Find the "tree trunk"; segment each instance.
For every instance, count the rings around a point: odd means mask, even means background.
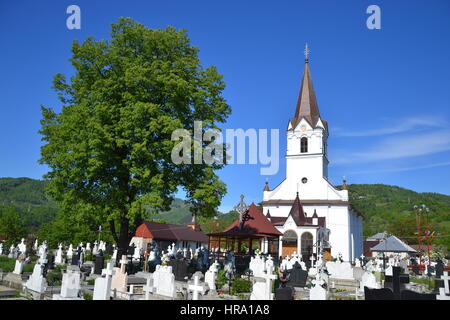
[[[118,249],[117,260],[120,260],[122,257],[122,255],[127,255],[128,251],[129,243],[130,240],[128,231],[129,227],[129,223],[128,219],[124,218],[120,218],[120,232],[118,242]]]

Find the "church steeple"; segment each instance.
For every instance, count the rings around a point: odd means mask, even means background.
[[[306,43],[304,54],[305,52],[305,64],[303,76],[299,94],[295,113],[295,117],[291,119],[292,128],[295,128],[302,118],[304,118],[310,123],[313,128],[316,127],[318,121],[320,116],[317,101],[312,82],[311,74],[309,68],[309,49]]]

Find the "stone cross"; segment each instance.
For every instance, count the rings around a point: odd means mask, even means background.
[[[153,283],[153,279],[151,275],[148,279],[147,277],[147,281],[145,286],[143,286],[143,290],[145,293],[145,300],[150,300],[150,293],[153,293],[154,288]]]
[[[266,281],[266,289],[265,294],[266,292],[266,299],[264,300],[273,300],[272,289],[272,280],[278,279],[276,274],[273,274],[273,266],[269,266],[266,273],[265,274],[260,276],[260,277],[265,279]]]
[[[127,257],[126,255],[122,255],[122,257],[120,261],[121,269],[120,267],[121,273],[125,273],[127,263],[128,263]]]
[[[199,293],[203,294],[204,292],[204,288],[199,282],[199,276],[200,275],[196,274],[194,276],[194,282],[193,284],[189,284],[188,289],[189,291],[193,291],[193,300],[198,300],[199,296],[198,297]]]
[[[449,272],[446,271],[441,277],[441,278],[444,282],[444,288],[439,288],[439,295],[436,296],[436,299],[439,300],[450,300],[450,295],[449,280],[450,282]]]

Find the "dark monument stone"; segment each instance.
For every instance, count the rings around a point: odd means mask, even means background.
[[[179,259],[174,259],[176,260],[170,260],[168,263],[169,266],[172,266],[172,272],[175,276],[175,280],[180,281],[187,281],[188,273],[188,268],[189,266],[187,262],[183,260]]]
[[[71,265],[78,265],[79,261],[79,255],[77,254],[73,254],[71,261]]]
[[[47,260],[48,269],[50,270],[53,270],[55,267],[55,256],[53,255],[49,255],[47,258],[48,262]]]
[[[401,293],[401,300],[436,300],[436,295],[434,294],[426,294],[418,293],[414,291],[408,290],[403,290]]]
[[[293,267],[290,272],[289,276],[289,280],[286,284],[286,286],[293,287],[302,287],[302,288],[306,286],[307,276],[308,278],[308,272],[304,270],[302,270],[301,266],[297,261],[293,266]]]
[[[112,243],[108,243],[110,242],[106,243],[105,248],[105,250],[106,254],[110,255],[114,254],[112,253],[114,252]]]
[[[104,261],[105,259],[103,255],[97,255],[95,261],[94,270],[94,274],[101,275],[103,267],[104,267]]]
[[[385,276],[385,288],[391,288],[394,294],[395,299],[400,299],[400,292],[405,289],[404,286],[407,283],[409,283],[409,275],[407,274],[401,274],[402,267],[392,267],[393,272],[393,276]]]
[[[435,276],[436,278],[440,278],[443,274],[445,266],[441,259],[438,259],[436,264],[435,267]]]
[[[132,245],[128,247],[127,255],[129,256],[133,256],[135,252],[136,247],[134,243]]]
[[[392,290],[388,288],[376,289],[371,289],[365,286],[364,288],[365,300],[394,300],[394,294]]]
[[[282,288],[277,288],[275,291],[275,300],[293,300],[294,298],[294,289],[291,287],[280,287]]]

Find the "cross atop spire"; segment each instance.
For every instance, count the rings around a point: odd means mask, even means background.
[[[304,53],[305,57],[305,62],[308,63],[308,59],[309,53],[310,52],[308,48],[308,44],[306,42],[305,45]]]

